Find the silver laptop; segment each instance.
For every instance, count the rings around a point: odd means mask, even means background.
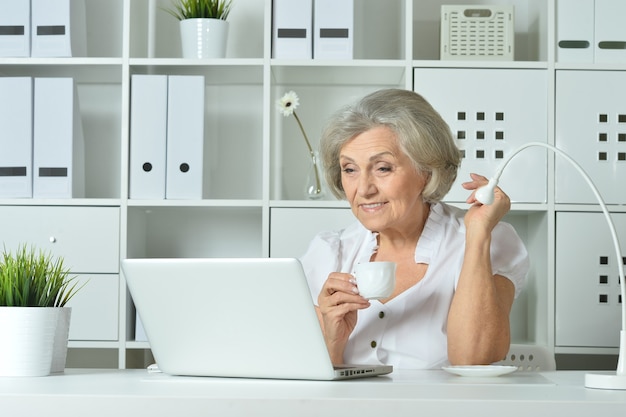
[[[302,266],[296,258],[234,258],[182,259],[126,259],[120,264],[158,366],[162,372],[173,375],[321,380],[329,380],[382,375],[392,372],[392,367],[385,365],[349,365],[333,367],[326,347]]]

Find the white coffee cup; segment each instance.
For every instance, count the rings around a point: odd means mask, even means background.
[[[392,294],[395,287],[395,282],[396,262],[374,262],[360,263],[356,265],[354,274],[360,295],[367,299],[382,299],[387,298]]]

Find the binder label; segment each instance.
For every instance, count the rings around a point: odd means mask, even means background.
[[[68,175],[68,170],[69,169],[65,168],[45,167],[41,167],[38,169],[38,173],[39,177],[67,177]]]
[[[27,169],[24,165],[20,167],[0,167],[0,177],[25,177],[27,174]]]
[[[344,29],[338,28],[321,28],[320,31],[320,38],[349,38],[349,29],[345,28]]]
[[[23,35],[25,34],[25,30],[24,26],[0,26],[0,36],[10,36]]]
[[[45,25],[47,26],[37,26],[37,35],[40,36],[54,36],[65,35],[66,31],[64,25],[49,25],[51,26]]]
[[[280,29],[280,27],[277,31],[277,37],[279,38],[302,39],[306,39],[306,29],[294,29],[286,28]]]

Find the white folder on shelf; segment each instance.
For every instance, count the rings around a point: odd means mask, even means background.
[[[312,59],[313,47],[312,37],[313,13],[312,0],[273,0],[272,35],[272,46],[273,50],[272,57],[278,59]]]
[[[316,59],[353,59],[354,29],[354,0],[315,0],[314,9],[314,50],[313,57]]]
[[[626,14],[626,3],[622,0],[595,0],[595,24],[594,39],[595,43],[594,60],[595,63],[622,63],[626,62],[626,25],[624,21]]]
[[[32,77],[0,77],[0,125],[2,129],[0,133],[0,198],[32,198]]]
[[[557,61],[567,63],[577,62],[578,63],[593,63],[594,59],[594,0],[559,0],[557,4],[556,22],[557,40]]]
[[[203,159],[205,91],[204,76],[188,76],[170,75],[168,79],[167,147],[166,180],[166,199],[201,199],[203,188]]]
[[[167,75],[149,75],[137,74],[132,76],[131,83],[130,147],[130,174],[129,195],[130,199],[165,199],[166,163],[167,105],[168,85]]]
[[[75,57],[86,56],[86,17],[84,0],[31,0],[31,57]]]
[[[73,198],[84,197],[84,140],[76,90],[73,78],[35,78],[34,84],[33,141],[33,198]]]
[[[30,1],[0,0],[0,57],[26,57],[30,56]]]

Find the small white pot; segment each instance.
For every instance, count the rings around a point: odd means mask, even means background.
[[[220,19],[186,19],[180,21],[181,42],[183,58],[199,59],[220,58],[224,58],[226,54],[226,49],[228,29],[228,22]]]
[[[53,353],[50,373],[60,373],[64,372],[66,364],[71,317],[72,307],[63,307],[59,309],[58,320],[55,333],[53,349]]]
[[[53,354],[55,335],[61,309],[52,307],[0,307],[0,376],[45,376],[50,374]]]

